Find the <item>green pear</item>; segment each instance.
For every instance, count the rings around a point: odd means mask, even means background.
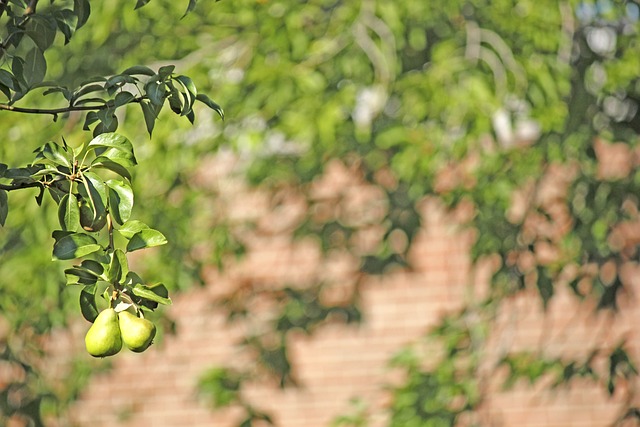
[[[138,352],[143,352],[151,345],[156,333],[156,327],[152,322],[146,319],[140,318],[127,311],[123,311],[119,313],[119,323],[123,342],[131,351]]]
[[[95,357],[104,357],[117,354],[122,349],[122,341],[119,323],[117,314],[113,308],[109,308],[102,311],[96,318],[93,324],[88,331],[85,337],[85,343],[88,353]]]

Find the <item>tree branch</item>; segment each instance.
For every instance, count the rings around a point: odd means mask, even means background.
[[[26,9],[25,8],[24,16],[28,16],[34,14],[36,11],[37,4],[39,0],[31,0],[28,5]]]
[[[108,105],[94,106],[89,106],[85,105],[79,106],[75,106],[71,105],[67,107],[56,108],[52,109],[32,108],[26,108],[3,104],[0,104],[0,110],[9,111],[18,113],[51,115],[55,118],[60,114],[76,111],[99,111],[108,108]],[[139,103],[145,98],[141,97],[132,100],[130,103]]]
[[[28,108],[18,107],[4,104],[0,104],[0,110],[2,110],[20,113],[35,114],[46,114],[56,116],[63,113],[74,111],[92,111],[99,110],[106,107],[100,106],[101,107],[91,106],[72,106],[60,108],[52,109]]]
[[[17,183],[7,185],[3,184],[0,184],[0,190],[2,190],[11,191],[20,189],[29,188],[42,187],[43,185],[41,182],[37,181],[33,182],[29,182]]]

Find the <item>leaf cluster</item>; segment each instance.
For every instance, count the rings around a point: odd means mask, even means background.
[[[131,169],[137,164],[131,142],[122,135],[113,133],[102,133],[86,144],[73,148],[53,142],[48,142],[36,150],[34,162],[26,168],[10,169],[3,166],[2,177],[11,181],[5,187],[10,190],[34,186],[39,188],[38,203],[42,203],[43,194],[47,191],[58,206],[58,220],[61,229],[53,232],[53,260],[85,259],[81,263],[65,270],[68,285],[80,285],[84,287],[80,295],[80,309],[86,319],[92,322],[98,314],[95,297],[101,294],[111,307],[121,303],[153,310],[160,304],[170,304],[167,288],[162,284],[148,285],[134,272],[129,270],[126,254],[137,250],[166,244],[167,240],[162,233],[137,220],[130,219],[134,203],[134,195],[131,186]],[[8,212],[6,190],[1,190],[3,196],[0,211]],[[116,248],[114,232],[122,239],[124,249]],[[118,178],[104,178],[105,174],[114,175]],[[5,215],[0,219],[4,224]]]

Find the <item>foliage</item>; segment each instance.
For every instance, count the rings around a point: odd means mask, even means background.
[[[0,162],[0,225],[10,229],[2,236],[2,252],[14,253],[19,257],[30,251],[35,252],[43,230],[53,229],[53,260],[74,260],[79,263],[64,270],[66,285],[76,285],[75,298],[85,319],[92,323],[105,304],[120,311],[132,308],[141,317],[144,310],[153,311],[158,305],[171,303],[166,285],[145,280],[128,267],[127,254],[142,249],[166,244],[168,239],[160,232],[131,217],[134,205],[133,167],[137,165],[133,144],[123,135],[116,133],[127,106],[139,104],[147,133],[151,136],[165,104],[177,115],[186,117],[193,125],[196,115],[196,101],[210,108],[223,117],[221,107],[197,89],[191,77],[175,73],[176,65],[161,65],[155,70],[143,65],[130,66],[120,73],[81,76],[81,83],[71,86],[61,83],[64,78],[49,80],[52,53],[70,48],[82,26],[91,27],[92,6],[87,0],[63,1],[41,4],[36,0],[27,1],[14,0],[0,2],[0,91],[7,101],[0,106],[3,115],[14,113],[51,116],[56,123],[61,116],[67,119],[56,135],[61,144],[51,141],[35,149],[35,158],[25,160],[24,143],[15,153],[8,146],[2,146],[2,157],[15,161],[29,161],[26,167],[12,167]],[[32,275],[40,280],[37,268],[46,258],[39,256],[23,258],[27,263],[5,263],[12,266],[12,273],[3,275],[3,297],[0,306],[10,329],[2,338],[2,360],[17,373],[8,386],[3,386],[2,423],[12,419],[27,419],[36,425],[43,425],[42,410],[61,396],[36,386],[45,372],[34,363],[32,351],[39,351],[32,335],[46,332],[52,325],[66,322],[66,309],[55,315],[47,314],[47,305],[52,303],[60,309],[68,307],[67,298],[55,284],[61,281],[52,274],[45,274],[42,285],[22,286],[22,282]],[[12,217],[17,211],[29,212],[24,198],[8,194],[31,188],[38,189],[36,201],[45,215],[53,213],[57,225],[20,215],[14,222]],[[74,140],[82,138],[71,131],[75,123],[85,131],[92,130],[94,138],[84,143],[70,145],[62,134],[69,133]],[[41,225],[32,236],[24,234],[26,222]],[[44,200],[46,192],[57,206],[52,210]],[[189,0],[185,16],[195,8],[196,0]],[[86,113],[83,123],[78,121],[76,113]],[[30,275],[20,271],[21,265],[30,270]],[[136,9],[149,2],[138,1]],[[36,92],[47,98],[35,99]],[[19,373],[37,372],[28,376]]]
[[[535,288],[545,310],[562,286],[614,316],[628,286],[620,271],[637,258],[637,242],[621,230],[638,220],[638,174],[635,156],[638,140],[638,4],[631,1],[451,1],[446,4],[416,1],[390,3],[375,1],[347,2],[318,0],[303,3],[283,1],[252,9],[250,2],[222,3],[218,14],[206,18],[217,30],[215,36],[232,46],[218,67],[233,67],[234,81],[220,89],[226,99],[243,99],[230,107],[225,137],[231,139],[242,153],[251,158],[247,176],[255,184],[276,189],[291,184],[307,191],[332,158],[339,158],[383,190],[388,211],[376,225],[384,229],[383,240],[373,253],[359,254],[349,243],[358,228],[339,218],[318,221],[313,215],[316,200],[308,196],[309,213],[297,231],[298,236],[314,235],[321,239],[323,250],[348,249],[360,257],[362,274],[383,274],[396,268],[412,269],[406,255],[421,224],[416,207],[425,196],[435,196],[448,207],[471,206],[473,212],[465,226],[477,231],[471,254],[475,264],[489,258],[498,260],[489,295],[441,324],[429,338],[446,346],[471,332],[450,327],[473,310],[486,330],[495,325],[495,312],[504,300]],[[486,362],[488,334],[480,334],[429,369],[418,363],[395,363],[407,372],[407,382],[393,389],[394,402],[389,409],[392,425],[450,425],[484,421],[473,414],[483,401],[478,365]],[[567,385],[577,376],[589,378],[612,394],[620,378],[631,379],[636,371],[625,344],[587,349],[594,358],[568,360],[544,354],[543,350],[522,354],[507,354],[491,366],[496,370],[506,365],[510,371],[508,383],[524,377],[534,382],[548,374]],[[613,172],[604,170],[602,150],[621,150],[626,161]],[[594,364],[603,358],[612,366],[625,359],[624,368],[607,372],[596,371]],[[281,302],[280,325],[290,317],[290,306]],[[617,422],[636,412],[624,407]],[[398,236],[408,243],[396,246]]]
[[[84,1],[66,8],[56,1],[50,8],[72,18],[55,31],[73,39],[61,50],[48,31],[34,37],[2,37],[10,56],[20,58],[2,65],[0,88],[15,112],[18,102],[35,102],[47,116],[68,116],[69,127],[78,121],[76,112],[94,110],[78,122],[98,134],[141,119],[124,113],[130,104],[140,104],[146,131],[155,135],[154,145],[136,146],[139,180],[103,175],[102,184],[116,178],[137,193],[167,197],[160,209],[147,197],[135,198],[139,215],[165,233],[171,243],[160,261],[152,258],[144,275],[173,277],[169,290],[193,281],[207,262],[221,265],[224,252],[242,253],[242,244],[228,225],[202,219],[216,194],[198,194],[189,182],[194,165],[222,144],[232,144],[246,164],[249,181],[268,189],[296,185],[306,193],[332,158],[339,158],[381,189],[388,211],[369,225],[383,228],[381,244],[364,254],[349,245],[359,226],[336,216],[324,221],[308,214],[295,234],[318,236],[326,253],[343,248],[359,256],[362,277],[412,267],[407,255],[421,223],[417,207],[425,196],[436,197],[450,209],[469,204],[473,212],[466,226],[477,230],[471,257],[476,264],[491,256],[498,261],[487,297],[443,319],[425,341],[440,344],[443,357],[427,365],[418,344],[403,350],[389,363],[406,373],[406,382],[393,386],[389,417],[393,425],[431,425],[482,424],[483,380],[501,368],[509,372],[505,387],[524,380],[532,384],[550,374],[557,388],[581,376],[613,394],[622,380],[633,378],[637,367],[625,343],[588,349],[585,358],[567,359],[541,351],[513,352],[491,360],[486,346],[500,306],[509,298],[534,289],[546,309],[563,286],[613,316],[628,287],[620,270],[637,258],[637,242],[624,233],[624,225],[638,220],[638,174],[635,159],[639,123],[638,4],[632,1],[451,0],[445,4],[415,0],[399,2],[318,0],[306,1],[226,1],[183,18],[188,25],[155,25],[159,16],[183,15],[183,6],[157,0],[134,13],[121,13],[123,1],[95,3],[90,6],[101,22],[87,21],[93,30],[76,32]],[[284,387],[296,384],[285,344],[291,331],[314,332],[335,312],[345,321],[360,321],[357,291],[347,306],[320,305],[321,284],[304,290],[285,284],[266,296],[282,310],[269,322],[266,334],[247,337],[244,344],[254,351],[256,361]],[[0,266],[1,277],[13,298],[3,298],[2,311],[13,313],[12,325],[46,331],[52,323],[61,324],[62,308],[44,316],[32,302],[33,291],[13,284],[42,276],[47,283],[63,282],[44,267],[49,260],[29,247],[57,225],[57,208],[43,203],[40,223],[9,214],[0,251],[32,262]],[[135,66],[180,58],[175,68],[188,69],[192,82],[214,80],[211,88],[225,103],[228,118],[223,132],[214,125],[186,138],[155,109],[167,99],[170,111],[193,120],[200,91],[166,65]],[[252,376],[222,367],[203,376],[201,387],[216,407],[239,403],[249,413],[244,423],[251,423],[251,407],[243,404],[242,383]],[[604,146],[624,149],[627,167],[603,174],[598,149]],[[222,301],[232,320],[248,312],[253,294]],[[46,307],[61,308],[68,304],[56,287],[40,287]],[[356,404],[353,413],[336,419],[338,425],[366,425],[366,411]],[[28,133],[9,118],[5,123],[9,140],[28,140]],[[39,140],[59,139],[63,124],[42,125]],[[24,2],[12,2],[14,28],[28,16]],[[2,146],[3,157],[30,162],[16,147]],[[214,247],[204,259],[192,255],[191,247],[207,242]],[[617,423],[640,413],[628,404],[621,409]],[[549,176],[559,177],[563,184],[548,198]],[[44,59],[47,71],[60,85],[40,82]],[[11,206],[26,206],[23,194],[11,194]],[[71,278],[95,277],[83,269],[72,270]],[[104,79],[86,83],[87,75],[108,74]],[[201,97],[200,102],[220,113],[219,106]],[[309,196],[307,203],[312,209],[321,203]],[[48,94],[36,100],[29,89]],[[607,368],[598,370],[596,361],[605,359]],[[24,68],[36,71],[27,79]],[[487,362],[494,370],[479,370]],[[0,193],[0,206],[8,200]]]

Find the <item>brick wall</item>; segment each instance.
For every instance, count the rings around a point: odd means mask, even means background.
[[[351,293],[357,268],[356,258],[340,250],[324,256],[316,239],[291,240],[291,232],[307,206],[295,193],[279,194],[277,206],[273,206],[271,195],[248,189],[219,171],[229,160],[212,159],[194,181],[203,186],[214,186],[230,217],[257,222],[257,228],[244,233],[248,254],[239,261],[230,261],[222,273],[211,267],[207,272],[209,285],[177,295],[166,313],[176,321],[177,335],[165,335],[160,343],[141,355],[124,352],[113,359],[113,370],[94,376],[78,401],[70,410],[70,418],[80,426],[236,426],[241,415],[237,407],[213,411],[197,396],[196,385],[203,371],[217,364],[251,368],[252,358],[237,344],[243,335],[260,323],[259,316],[268,316],[272,307],[257,300],[253,306],[256,318],[229,324],[225,313],[215,306],[216,301],[237,287],[250,285],[255,292],[285,283],[303,287],[325,279],[333,284],[323,297],[338,301]],[[384,387],[398,379],[387,363],[400,346],[417,341],[441,315],[460,307],[466,299],[483,294],[492,267],[490,260],[472,268],[468,253],[474,231],[459,229],[456,219],[465,212],[446,213],[434,200],[426,199],[420,208],[424,225],[417,236],[410,253],[412,271],[395,271],[360,282],[360,289],[364,322],[353,325],[330,320],[312,335],[289,334],[290,354],[299,386],[280,389],[268,380],[249,383],[244,395],[254,406],[271,414],[279,427],[325,427],[337,416],[350,411],[350,399],[359,398],[368,405],[372,426],[384,426],[388,420],[385,410],[390,398]],[[639,356],[637,328],[640,312],[636,303],[640,280],[630,280],[633,285],[621,303],[621,314],[614,318],[603,313],[593,316],[594,307],[561,290],[544,313],[536,293],[523,293],[506,302],[499,313],[489,346],[497,356],[509,350],[541,350],[550,355],[582,356],[596,344],[615,345],[623,336],[630,339],[632,355]],[[537,384],[517,383],[511,392],[499,388],[501,376],[497,374],[480,415],[487,426],[608,426],[623,396],[609,397],[586,381],[573,381],[570,386],[547,393],[544,380]],[[311,188],[319,214],[342,215],[346,218],[376,217],[382,202],[379,194],[340,162],[329,164],[326,175]],[[365,218],[362,228],[369,231],[355,238],[363,251],[377,239],[375,227],[368,227]],[[53,340],[68,353],[72,340]],[[359,203],[344,205],[345,200],[352,202],[356,195]],[[632,266],[627,274],[640,277]]]

